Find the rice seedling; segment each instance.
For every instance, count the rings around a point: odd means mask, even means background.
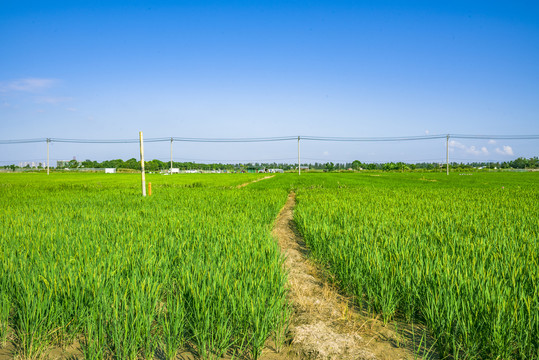
[[[11,302],[9,296],[5,293],[0,293],[0,347],[4,347],[6,346],[9,334],[9,319],[11,308]]]
[[[235,186],[260,176],[194,177],[149,177],[154,184],[154,196],[142,199],[138,194],[137,176],[129,176],[75,175],[41,176],[26,175],[16,178],[2,178],[3,186],[10,190],[1,194],[0,239],[0,289],[2,296],[0,323],[7,323],[14,331],[16,350],[22,358],[36,358],[46,353],[48,348],[80,340],[82,354],[88,359],[152,359],[159,350],[171,359],[180,351],[189,350],[209,359],[219,357],[227,353],[259,355],[266,339],[280,326],[286,308],[285,289],[286,276],[282,269],[282,259],[271,233],[272,222],[286,199],[286,191],[278,189],[263,192]]]
[[[158,351],[170,359],[186,349],[210,360],[225,355],[258,358],[267,338],[273,334],[277,344],[284,342],[290,309],[286,301],[286,276],[282,269],[283,260],[271,233],[272,223],[290,191],[297,192],[296,222],[316,260],[328,267],[344,290],[388,323],[397,315],[425,324],[433,340],[432,345],[441,357],[470,358],[539,359],[539,262],[537,174],[480,174],[464,177],[404,173],[373,176],[358,174],[286,174],[239,189],[235,186],[263,176],[257,174],[168,176],[150,175],[155,195],[141,199],[137,176],[128,174],[0,175],[0,339],[5,342],[10,328],[16,349],[22,358],[38,358],[51,346],[66,345],[79,338],[85,359],[120,359],[153,358]],[[426,347],[423,334],[418,348]]]
[[[438,355],[469,358],[539,358],[538,318],[539,268],[539,196],[536,174],[481,174],[465,179],[428,175],[436,178],[436,182],[417,181],[417,174],[400,174],[383,175],[373,180],[360,175],[337,174],[332,177],[308,176],[295,184],[298,204],[295,213],[295,219],[315,258],[329,267],[343,287],[372,310],[381,314],[387,323],[398,311],[410,319],[418,319],[425,323],[436,340]],[[311,188],[312,183],[318,183],[323,187]]]

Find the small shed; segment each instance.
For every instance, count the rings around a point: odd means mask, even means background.
[[[116,168],[105,168],[105,173],[111,173],[109,174],[116,173]]]

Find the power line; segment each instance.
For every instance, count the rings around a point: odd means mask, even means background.
[[[171,138],[175,141],[192,142],[263,142],[286,141],[295,140],[298,138],[295,136],[285,136],[283,137],[276,137],[254,138],[187,138],[175,137]],[[166,139],[170,141],[170,138]]]
[[[404,141],[414,141],[440,139],[448,137],[458,139],[479,139],[530,140],[539,139],[539,135],[481,135],[459,134],[445,134],[443,135],[409,136],[389,137],[333,137],[311,136],[300,136],[301,140],[318,141],[347,142],[381,142]],[[148,138],[143,141],[147,142],[168,142],[172,140],[180,142],[202,142],[227,143],[272,142],[297,140],[298,136],[283,136],[279,137],[264,137],[242,138],[204,138],[170,137]],[[47,141],[61,143],[89,143],[110,144],[133,143],[138,143],[140,139],[83,139],[61,138],[35,138],[33,139],[24,139],[0,140],[0,144],[17,144],[47,142]]]
[[[45,138],[41,138],[37,139],[26,139],[8,140],[0,140],[0,144],[17,144],[32,143],[45,142],[48,140]]]
[[[528,140],[539,139],[539,135],[475,135],[455,134],[451,135],[450,133],[450,138],[465,139],[489,139],[496,140],[494,139],[503,140]]]
[[[447,135],[428,135],[426,136],[415,136],[393,137],[330,137],[302,136],[301,138],[302,140],[321,141],[344,142],[373,142],[404,141],[409,141],[426,140],[446,138]]]

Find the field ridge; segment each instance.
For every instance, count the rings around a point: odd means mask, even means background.
[[[288,274],[289,299],[292,309],[289,331],[289,335],[292,339],[288,351],[302,358],[319,359],[398,359],[413,358],[413,354],[409,349],[395,346],[398,335],[389,326],[383,327],[377,319],[366,317],[353,305],[352,301],[344,296],[332,285],[324,271],[308,259],[309,250],[297,228],[293,216],[296,201],[294,192],[290,192],[286,203],[277,217],[273,232],[285,257],[284,265]]]

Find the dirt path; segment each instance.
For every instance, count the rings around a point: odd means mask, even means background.
[[[238,185],[237,188],[241,188],[256,182],[268,179],[273,177],[276,175],[271,175],[269,176],[268,176],[261,178],[245,183]]]
[[[291,192],[284,207],[279,214],[273,231],[286,258],[285,266],[289,274],[289,295],[293,312],[289,329],[292,345],[286,350],[302,359],[413,359],[414,355],[411,350],[400,346],[399,334],[387,327],[377,320],[360,313],[347,298],[339,294],[335,288],[326,281],[326,275],[307,259],[309,251],[297,229],[293,219],[293,210],[295,206],[295,194]]]
[[[289,299],[292,310],[286,344],[279,353],[272,338],[268,340],[259,360],[297,360],[302,359],[325,360],[345,360],[378,359],[385,360],[421,358],[425,354],[421,353],[414,355],[413,349],[415,341],[411,341],[410,331],[406,328],[406,324],[399,324],[400,331],[396,332],[394,326],[384,326],[382,322],[360,311],[327,280],[328,274],[322,270],[308,259],[309,251],[297,229],[293,217],[293,210],[295,206],[295,193],[290,193],[287,202],[277,217],[273,231],[286,258],[284,266],[288,272]],[[78,350],[71,346],[68,352],[55,348],[48,355],[48,359],[72,359],[83,358]],[[10,343],[6,348],[0,348],[0,360],[13,359],[13,347]],[[178,354],[177,359],[191,360],[197,357],[186,351]],[[259,181],[273,177],[269,176],[252,181]],[[250,182],[237,187],[247,186]]]

